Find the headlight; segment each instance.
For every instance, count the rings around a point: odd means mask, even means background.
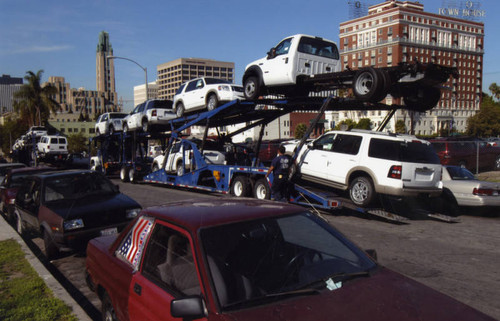
[[[224,85],[219,85],[218,88],[219,91],[229,91],[231,90],[230,86]]]
[[[73,219],[75,220],[65,221],[64,220],[63,227],[64,225],[64,230],[72,230],[85,227],[82,219]]]
[[[130,219],[133,218],[137,217],[141,210],[140,208],[136,208],[134,209],[130,209],[126,211],[126,218]]]

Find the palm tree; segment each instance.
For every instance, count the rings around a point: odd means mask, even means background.
[[[34,125],[42,126],[42,121],[46,122],[49,117],[51,112],[55,113],[61,107],[52,97],[58,93],[58,89],[51,84],[46,84],[45,86],[41,86],[41,76],[44,70],[39,70],[36,74],[29,70],[24,78],[28,82],[21,86],[19,91],[14,94],[14,97],[18,99],[14,105],[14,109],[19,113],[22,119],[27,119],[31,127]]]

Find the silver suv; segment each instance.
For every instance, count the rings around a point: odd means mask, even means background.
[[[421,194],[426,194],[430,196],[439,196],[442,191],[441,173],[442,169],[439,159],[429,142],[418,139],[414,136],[368,131],[333,131],[326,133],[314,141],[303,147],[297,157],[297,165],[302,179],[329,186],[341,190],[348,190],[350,198],[356,205],[366,207],[373,201],[377,193],[398,196],[417,196]]]

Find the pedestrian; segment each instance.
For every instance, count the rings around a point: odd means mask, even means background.
[[[288,197],[287,192],[288,181],[289,173],[291,165],[291,159],[289,155],[285,155],[285,146],[280,146],[278,150],[278,155],[273,160],[266,175],[266,179],[272,171],[273,175],[273,180],[271,188],[271,194],[274,200],[286,202]]]

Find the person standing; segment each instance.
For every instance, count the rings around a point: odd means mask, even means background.
[[[278,150],[278,155],[273,160],[266,174],[266,179],[272,171],[273,175],[273,180],[271,188],[271,194],[274,200],[281,201],[287,201],[287,189],[289,173],[291,165],[291,158],[287,155],[285,155],[285,146],[280,146]]]

